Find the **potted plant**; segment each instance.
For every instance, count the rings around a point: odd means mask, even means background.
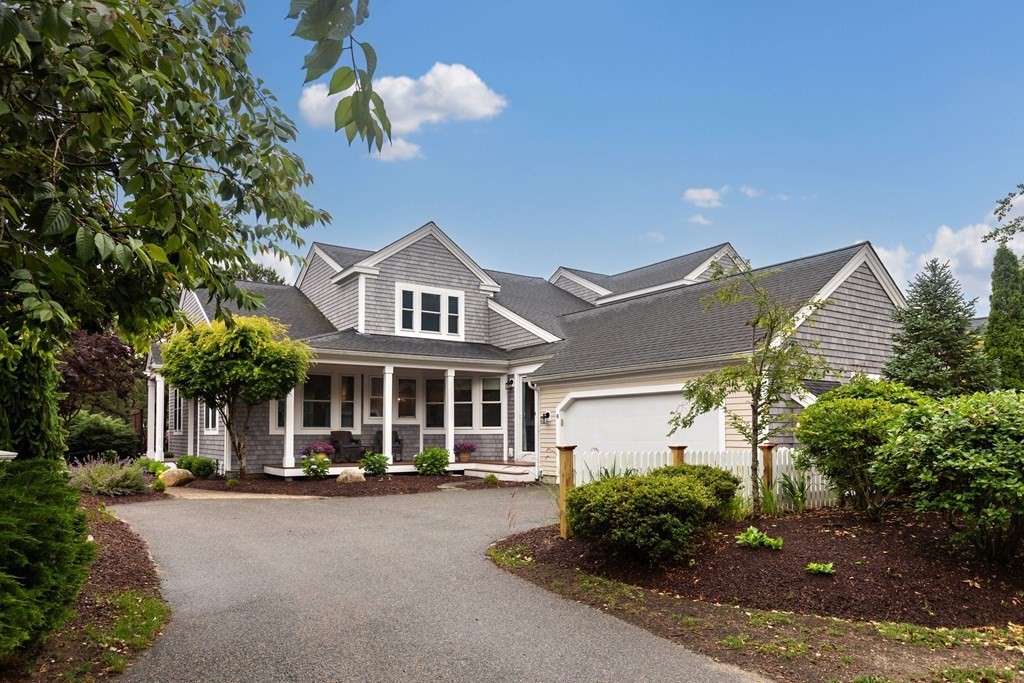
[[[456,442],[453,449],[458,461],[458,462],[465,463],[470,461],[470,458],[473,452],[477,451],[475,444],[468,442]]]

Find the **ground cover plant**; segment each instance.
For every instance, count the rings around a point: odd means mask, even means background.
[[[92,458],[70,465],[70,486],[85,493],[103,496],[120,496],[141,494],[145,491],[146,485],[142,468],[129,460],[117,460],[110,462],[100,458]]]
[[[764,548],[775,550],[781,550],[783,545],[783,540],[781,537],[777,538],[773,538],[769,536],[755,527],[751,526],[741,533],[735,536],[737,544],[751,549]]]

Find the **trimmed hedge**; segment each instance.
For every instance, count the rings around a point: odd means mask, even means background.
[[[678,562],[693,556],[706,526],[719,516],[722,502],[709,487],[690,474],[648,475],[600,480],[570,490],[567,501],[567,511],[571,533],[595,542],[613,554],[630,557],[657,566]]]
[[[741,482],[739,478],[724,469],[708,465],[684,464],[678,465],[671,465],[652,470],[649,475],[658,476],[687,476],[695,479],[709,488],[712,493],[719,501],[721,506],[726,506],[733,500]]]
[[[86,517],[78,507],[78,494],[68,486],[62,463],[41,459],[0,463],[0,659],[6,658],[20,649],[36,642],[62,623],[86,578],[94,552],[94,546],[86,541]]]
[[[178,458],[175,463],[178,468],[187,470],[193,474],[196,478],[208,478],[217,473],[217,462],[213,459],[192,455],[186,455]]]
[[[67,438],[67,459],[71,462],[87,457],[99,455],[109,450],[116,451],[118,457],[123,459],[135,457],[139,451],[139,439],[130,426],[122,420],[104,415],[81,411],[70,420]]]

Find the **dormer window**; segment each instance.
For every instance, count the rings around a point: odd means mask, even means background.
[[[459,340],[464,340],[463,322],[464,312],[463,305],[464,297],[461,291],[424,287],[417,285],[396,283],[396,334],[407,336],[435,337]]]

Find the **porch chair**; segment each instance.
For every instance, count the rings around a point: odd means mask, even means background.
[[[403,442],[397,430],[393,430],[392,435],[392,453],[394,462],[399,462],[403,460]],[[374,452],[383,454],[383,430],[377,430],[374,443]]]
[[[335,457],[338,462],[356,462],[361,458],[363,451],[359,439],[354,439],[352,435],[351,431],[331,431],[331,442],[335,449]]]

